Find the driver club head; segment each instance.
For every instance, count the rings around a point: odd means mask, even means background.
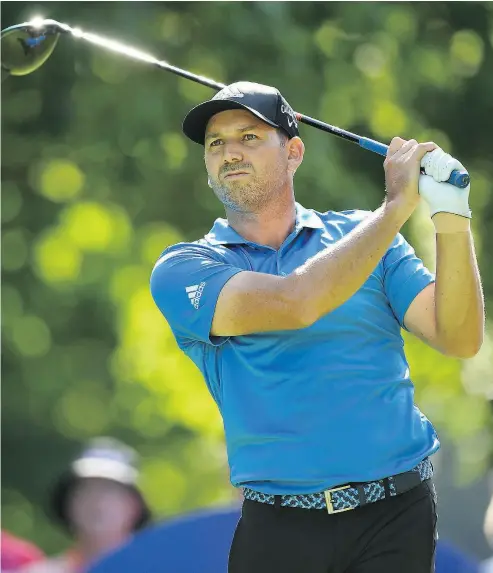
[[[14,25],[1,31],[1,66],[4,71],[13,76],[22,76],[34,72],[47,60],[55,48],[61,32],[67,31],[55,20],[41,20]]]

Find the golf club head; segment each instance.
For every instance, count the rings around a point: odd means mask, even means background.
[[[40,67],[49,57],[55,48],[61,32],[65,31],[55,20],[44,20],[37,22],[27,22],[7,28],[1,31],[1,69],[13,76],[22,76],[31,73]]]

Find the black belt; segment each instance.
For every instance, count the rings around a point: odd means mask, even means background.
[[[262,503],[285,507],[309,509],[326,509],[330,515],[353,509],[407,492],[433,476],[433,469],[430,459],[426,458],[410,471],[370,482],[349,484],[331,488],[322,492],[310,494],[282,495],[265,494],[245,487],[243,491],[245,499]]]

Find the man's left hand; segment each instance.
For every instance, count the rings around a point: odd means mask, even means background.
[[[419,193],[426,201],[430,209],[430,216],[432,217],[438,213],[450,213],[471,219],[471,212],[469,207],[468,200],[470,189],[470,184],[465,188],[462,189],[446,183],[453,170],[465,170],[464,166],[456,159],[446,153],[441,148],[438,148],[426,154],[421,161],[421,166],[425,171],[426,175],[420,175],[419,182]]]

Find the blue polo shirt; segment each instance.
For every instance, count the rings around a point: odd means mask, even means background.
[[[195,242],[177,244],[165,250],[154,267],[151,278],[151,292],[156,304],[170,325],[179,346],[199,368],[223,418],[232,484],[274,494],[315,493],[336,485],[377,479],[409,470],[440,446],[431,424],[413,403],[414,390],[404,351],[401,330],[405,313],[416,295],[435,279],[400,233],[362,287],[342,305],[307,328],[228,337],[212,337],[210,331],[216,304],[222,288],[231,277],[244,270],[286,276],[317,253],[335,243],[362,221],[369,212],[353,211],[319,213],[296,204],[296,226],[278,250],[248,241],[232,229],[224,219],[218,219],[209,234]]]

